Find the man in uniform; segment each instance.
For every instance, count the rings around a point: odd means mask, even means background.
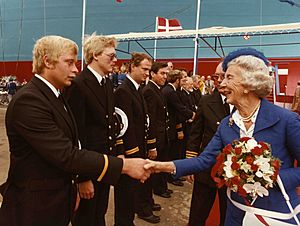
[[[200,100],[199,105],[194,122],[192,126],[189,139],[187,145],[186,157],[190,158],[198,156],[204,149],[211,139],[217,130],[218,126],[223,118],[229,114],[228,104],[224,102],[225,97],[221,93],[221,88],[214,90],[212,94],[203,96]],[[208,217],[216,196],[217,191],[219,198],[220,222],[220,225],[224,225],[226,209],[226,199],[225,188],[218,189],[215,183],[212,179],[209,172],[202,172],[196,175],[195,174],[192,199],[191,204],[189,222],[189,226],[204,226]],[[221,83],[225,74],[222,69],[222,62],[216,67],[215,75],[218,79],[217,83]]]
[[[125,158],[132,157],[137,157],[155,159],[157,155],[155,147],[156,139],[148,136],[148,126],[147,107],[141,91],[140,86],[146,79],[149,75],[152,63],[152,59],[147,54],[141,53],[133,53],[129,65],[129,74],[122,85],[119,86],[115,92],[115,98],[117,107],[124,111],[128,118],[128,128],[123,137]],[[115,188],[115,226],[132,226],[134,218],[135,210],[140,218],[152,223],[157,223],[160,221],[160,217],[154,215],[152,211],[152,194],[151,185],[149,181],[143,184],[124,175],[121,179],[119,184]]]
[[[163,95],[166,101],[167,106],[169,115],[170,122],[169,123],[170,127],[168,137],[170,143],[170,147],[168,155],[169,160],[182,159],[182,139],[184,138],[183,131],[182,123],[179,123],[190,119],[193,120],[195,115],[193,111],[187,108],[182,102],[177,91],[176,90],[180,88],[180,82],[182,79],[183,73],[179,70],[173,70],[168,73],[167,79],[168,83],[162,90]],[[168,181],[177,186],[183,186],[182,182],[178,180],[174,180],[170,177]]]
[[[82,148],[95,151],[99,153],[113,155],[113,156],[122,155],[122,139],[117,140],[116,137],[119,133],[118,122],[115,111],[115,105],[113,95],[113,85],[108,76],[112,71],[116,61],[116,53],[115,49],[117,44],[115,38],[107,38],[96,34],[86,38],[83,44],[85,60],[87,65],[79,75],[74,79],[72,85],[63,93],[67,100],[75,117],[79,132],[79,138]],[[87,175],[79,175],[78,180],[78,185],[81,201],[72,224],[75,226],[87,226],[91,225],[100,226],[105,226],[105,215],[107,211],[108,205],[110,185],[105,183],[100,182]]]
[[[169,120],[168,113],[165,100],[161,92],[161,89],[164,85],[166,81],[168,72],[169,71],[167,63],[155,62],[152,65],[150,75],[150,79],[148,83],[143,90],[143,95],[146,101],[147,107],[150,120],[150,129],[149,131],[153,133],[150,137],[156,137],[157,160],[162,161],[168,161],[168,152],[169,144],[168,140]],[[167,182],[167,173],[160,173],[158,174],[154,174],[152,180],[153,184],[153,188],[154,194],[158,195],[164,198],[170,198],[171,196],[172,190],[168,189]]]

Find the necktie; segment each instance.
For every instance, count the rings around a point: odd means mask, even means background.
[[[225,101],[227,100],[225,97],[223,105],[225,110],[226,114],[230,114],[230,107],[228,103]]]
[[[101,86],[104,86],[106,83],[106,78],[104,77],[102,77],[101,83],[100,81]]]
[[[58,100],[62,103],[65,110],[66,112],[67,110],[65,105],[65,101],[62,95],[59,93],[58,98]]]

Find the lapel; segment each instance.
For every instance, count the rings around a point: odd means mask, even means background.
[[[85,68],[82,75],[85,78],[83,78],[86,85],[88,87],[86,91],[88,92],[90,90],[95,98],[95,101],[99,102],[101,106],[105,109],[106,109],[106,99],[105,90],[104,92],[105,86],[101,87],[97,79],[93,73],[87,68]]]
[[[260,131],[270,127],[277,123],[280,119],[280,117],[275,113],[277,112],[272,110],[273,106],[270,102],[264,99],[261,99],[261,104],[257,117],[254,130],[254,134],[258,133]]]
[[[210,109],[215,115],[218,119],[218,121],[220,121],[227,115],[224,108],[222,99],[220,93],[218,91],[214,91],[212,95],[211,94],[210,103],[209,101],[208,106]]]
[[[124,83],[128,88],[133,95],[136,99],[136,100],[142,104],[142,99],[140,94],[138,90],[136,90],[136,88],[132,82],[127,78],[126,78],[124,82]]]
[[[52,91],[44,82],[39,79],[35,77],[33,77],[31,81],[41,92],[49,101],[51,104],[62,117],[64,119],[71,131],[75,140],[73,141],[77,140],[78,135],[77,133],[77,129],[74,117],[73,116],[70,108],[67,103],[64,103],[66,108],[65,110],[63,103],[62,105],[62,103],[55,95]],[[67,108],[67,112],[66,110]]]
[[[161,91],[153,82],[150,82],[148,83],[151,89],[154,90],[154,91],[162,102],[164,103],[164,99]]]
[[[143,111],[143,115],[144,114],[146,113],[146,109],[147,109],[145,104],[146,104],[143,97],[141,90],[136,90],[136,89],[133,83],[127,78],[126,78],[124,82],[125,84],[129,89],[137,101],[139,106],[141,106]]]

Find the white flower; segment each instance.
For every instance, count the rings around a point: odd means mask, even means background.
[[[254,175],[250,175],[247,179],[248,184],[249,183],[252,182],[256,182],[254,180]]]
[[[251,170],[251,165],[250,165],[245,162],[240,161],[242,162],[240,162],[239,160],[240,168],[241,169],[245,172],[248,173],[249,170]]]
[[[258,146],[258,144],[256,140],[252,138],[248,140],[245,144],[246,148],[246,152],[250,152],[254,147]]]
[[[259,156],[254,162],[254,164],[258,165],[259,168],[258,169],[263,172],[265,173],[270,171],[270,165],[269,163],[270,159],[268,158],[264,158],[263,156]]]
[[[232,174],[231,164],[232,166],[232,159],[231,161],[232,155],[228,154],[230,155],[227,155],[227,161],[224,162],[224,166],[225,164],[224,168],[225,174],[227,178],[231,178],[235,176]]]
[[[243,186],[244,190],[248,193],[253,197],[256,197],[258,195],[261,197],[266,196],[270,195],[269,194],[268,190],[262,186],[260,182],[256,182],[253,184],[244,184]]]

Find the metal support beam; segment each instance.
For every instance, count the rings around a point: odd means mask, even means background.
[[[142,46],[137,40],[136,43],[149,55],[153,60],[153,56],[149,53],[151,52],[147,51],[147,49]]]
[[[203,40],[215,53],[221,58],[223,57],[215,50],[211,44],[207,42],[204,38],[201,38],[201,40]]]

